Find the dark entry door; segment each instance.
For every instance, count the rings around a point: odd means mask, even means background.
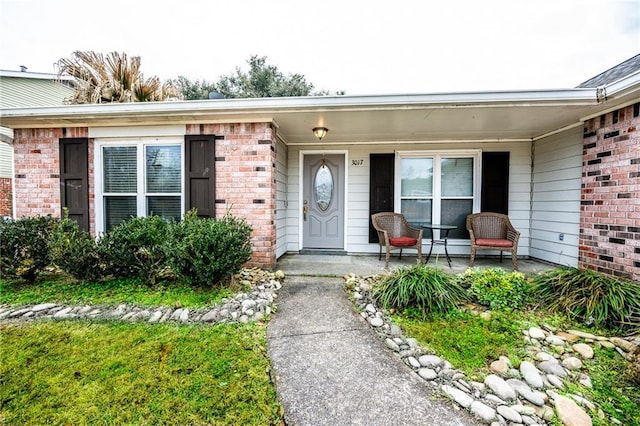
[[[330,155],[308,155],[304,156],[303,173],[303,197],[302,204],[303,226],[303,249],[344,249],[344,155],[338,154]]]

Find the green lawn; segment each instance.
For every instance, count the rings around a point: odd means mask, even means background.
[[[28,323],[0,323],[2,349],[0,353],[0,424],[97,424],[120,425],[124,424],[155,425],[211,424],[215,425],[234,424],[258,425],[281,424],[282,412],[269,376],[269,361],[266,354],[265,326],[255,324],[245,325],[188,326],[135,324],[116,322],[39,321]]]
[[[80,282],[74,281],[63,275],[51,274],[42,274],[35,284],[28,284],[18,280],[12,280],[0,279],[0,304],[17,305],[32,304],[48,302],[75,304],[116,305],[121,303],[134,304],[141,307],[164,306],[177,306],[193,308],[209,306],[218,302],[224,297],[233,296],[234,292],[226,288],[195,288],[176,282],[163,282],[153,285],[149,285],[136,280],[128,279],[123,279],[100,282]]]
[[[510,312],[492,311],[490,321],[464,311],[457,311],[446,314],[433,315],[427,320],[406,313],[395,314],[392,320],[402,327],[406,335],[417,339],[423,347],[433,350],[437,354],[452,363],[453,367],[464,372],[473,379],[482,381],[489,373],[488,364],[502,355],[508,356],[514,365],[519,365],[526,355],[525,346],[522,331],[533,325],[548,324],[565,328],[581,329],[580,325],[571,323],[568,319],[538,311],[521,310]],[[623,425],[640,425],[640,393],[637,385],[632,382],[629,375],[631,364],[623,359],[615,350],[611,349],[594,347],[595,358],[584,362],[594,387],[590,389],[573,382],[569,383],[566,390],[581,395],[594,403],[607,414],[607,419],[611,416],[621,421]],[[596,413],[590,413],[595,426],[611,425],[608,420],[599,419]]]

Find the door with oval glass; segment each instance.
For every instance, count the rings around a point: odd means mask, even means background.
[[[303,165],[303,199],[302,204],[303,226],[303,249],[344,249],[344,154],[330,154],[328,155],[305,155]]]

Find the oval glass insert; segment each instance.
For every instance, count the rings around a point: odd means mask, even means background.
[[[314,185],[315,197],[318,208],[322,211],[326,211],[331,203],[333,194],[333,185],[334,187],[333,177],[329,167],[323,164],[316,172],[315,181]]]

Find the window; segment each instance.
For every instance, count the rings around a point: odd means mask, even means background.
[[[408,222],[417,227],[427,223],[450,224],[459,227],[455,231],[451,231],[450,238],[469,238],[466,229],[466,216],[474,211],[475,206],[479,203],[480,192],[477,186],[477,165],[480,152],[475,151],[444,153],[414,152],[398,153],[399,169],[400,200],[399,211],[404,214]]]
[[[146,144],[142,143],[114,145],[114,143],[99,145],[100,165],[102,182],[97,185],[99,192],[96,196],[97,231],[107,231],[131,217],[157,215],[170,219],[180,220],[182,212],[182,169],[182,144]]]

